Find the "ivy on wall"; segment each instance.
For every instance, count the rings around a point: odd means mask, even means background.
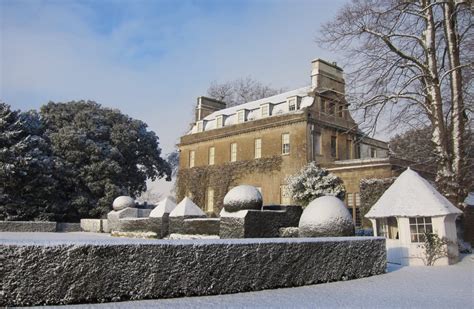
[[[182,169],[178,171],[176,191],[177,202],[181,200],[186,196],[191,196],[194,203],[201,207],[205,208],[206,198],[206,193],[209,187],[214,189],[214,213],[217,214],[222,208],[224,197],[231,187],[239,185],[238,181],[242,176],[252,173],[266,173],[281,170],[282,156],[273,156],[273,157],[233,162],[229,162],[222,165],[218,165],[204,166]]]
[[[392,185],[396,178],[395,176],[391,178],[375,179],[362,179],[360,182],[360,203],[361,201],[360,210],[360,214],[362,221],[364,227],[371,227],[370,220],[366,219],[365,215],[370,209],[378,200],[388,188]]]

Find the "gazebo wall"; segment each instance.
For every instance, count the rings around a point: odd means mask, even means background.
[[[424,265],[424,254],[423,243],[411,243],[411,236],[409,218],[405,217],[397,217],[399,233],[399,240],[392,239],[392,240],[387,239],[386,245],[387,249],[388,262],[392,262],[396,259],[397,255],[400,255],[401,265],[408,266],[420,266]],[[454,243],[457,241],[455,221],[456,215],[450,215],[446,216],[431,217],[432,221],[433,232],[435,233],[441,238],[446,237],[454,242],[448,248],[450,258],[446,257],[441,258],[436,261],[434,265],[448,265],[456,263],[458,260],[458,252],[457,245]],[[377,234],[377,220],[371,219],[374,231],[374,236],[381,236]]]

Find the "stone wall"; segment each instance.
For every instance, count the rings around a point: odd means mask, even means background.
[[[80,223],[66,223],[58,222],[56,226],[56,231],[59,232],[78,232],[82,231]]]
[[[194,235],[219,235],[220,222],[220,218],[195,218],[191,219],[184,219],[184,233]]]
[[[56,232],[56,222],[36,221],[0,221],[0,232]]]
[[[0,246],[4,257],[2,274],[3,292],[0,305],[9,306],[85,303],[222,294],[297,286],[360,278],[384,273],[386,268],[385,238],[349,237],[343,238],[256,239],[208,240],[179,241],[115,239],[99,240],[59,240],[52,243],[45,240],[28,241],[2,240]]]
[[[99,233],[103,232],[103,230],[102,226],[103,220],[99,219],[81,219],[80,224],[82,231],[86,232]]]

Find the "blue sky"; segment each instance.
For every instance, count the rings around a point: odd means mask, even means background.
[[[249,76],[278,88],[283,87],[289,89],[307,85],[310,81],[310,61],[317,57],[339,62],[338,55],[319,48],[314,40],[321,24],[333,17],[345,0],[237,1],[162,1],[140,0],[79,1],[1,0],[0,5],[1,40],[0,59],[0,99],[16,109],[36,109],[49,101],[63,102],[72,100],[89,99],[108,107],[114,107],[131,116],[145,121],[160,138],[160,144],[165,153],[172,151],[180,136],[188,130],[197,96],[206,94],[206,89],[212,81],[223,81]]]

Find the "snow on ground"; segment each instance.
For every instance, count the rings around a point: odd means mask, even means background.
[[[168,236],[164,238],[166,239],[173,240],[178,240],[187,239],[191,240],[198,239],[219,239],[219,236],[217,235],[206,235],[192,234],[194,235],[186,234],[181,234],[173,233]]]

